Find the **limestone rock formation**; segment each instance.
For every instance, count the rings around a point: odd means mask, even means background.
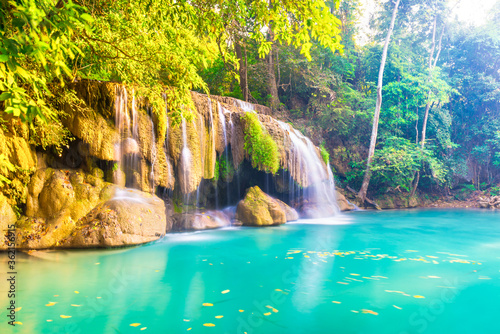
[[[164,202],[156,196],[141,192],[137,190],[115,188],[115,193],[113,198],[99,205],[88,214],[77,222],[75,230],[64,240],[60,243],[60,247],[79,248],[124,246],[144,243],[158,239],[164,235],[168,229]]]
[[[218,228],[232,225],[228,217],[223,212],[219,211],[210,210],[208,211],[199,212],[193,213],[178,213],[174,215],[173,231],[188,231],[210,229]]]
[[[339,191],[337,189],[336,194],[336,196],[337,202],[341,211],[351,211],[356,209],[355,205],[354,205],[348,201],[346,197]]]
[[[245,198],[238,203],[236,217],[244,226],[261,226],[278,225],[286,223],[287,219],[287,215],[283,207],[286,207],[286,204],[273,198],[264,193],[259,187],[255,186],[248,189]],[[294,218],[293,214],[289,214],[290,218]],[[289,212],[294,209],[290,208]]]

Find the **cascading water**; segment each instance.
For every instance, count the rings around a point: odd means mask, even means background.
[[[184,202],[187,203],[189,202],[189,183],[190,171],[192,160],[192,155],[190,150],[187,144],[187,137],[186,122],[184,118],[182,118],[182,131],[183,147],[181,152],[180,161],[180,175],[181,179],[180,181],[180,185],[182,189],[182,193],[184,193],[186,197]]]
[[[306,137],[289,125],[280,121],[277,121],[279,125],[288,135],[291,144],[288,153],[288,163],[290,176],[289,181],[290,202],[295,202],[299,199],[297,195],[301,195],[303,203],[299,204],[303,206],[302,210],[307,216],[331,215],[339,212],[335,194],[335,188],[333,174],[328,163],[326,171],[314,144]],[[295,185],[295,183],[303,185],[303,189],[299,190]]]
[[[132,97],[131,110],[131,118],[128,109],[128,97],[126,87],[117,86],[116,90],[115,105],[115,124],[118,130],[120,137],[120,141],[115,147],[115,160],[118,162],[121,173],[119,171],[114,174],[114,182],[118,184],[122,184],[126,181],[126,185],[130,187],[137,187],[137,181],[132,178],[133,172],[139,170],[140,156],[139,158],[140,151],[138,143],[138,126],[136,105],[135,96]],[[121,180],[125,174],[126,180]]]
[[[156,162],[157,164],[157,159],[156,144],[155,146],[156,140],[155,129],[152,117],[150,117],[150,123],[152,131],[151,132],[152,141],[153,145],[151,145],[151,155],[150,159],[151,163],[150,180],[150,184],[152,188],[154,192],[155,178],[155,173],[154,171],[155,167]]]
[[[224,109],[221,105],[219,101],[218,104],[218,111],[219,119],[223,133],[225,151],[224,149],[225,159],[226,172],[229,170],[228,145],[226,126],[225,110]],[[226,175],[226,193],[227,206],[229,206],[230,196],[229,182],[228,175]]]
[[[255,112],[255,108],[253,104],[251,103],[236,99],[235,101],[236,101],[235,105],[240,108],[246,112]]]

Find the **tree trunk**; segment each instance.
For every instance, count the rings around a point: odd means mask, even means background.
[[[366,198],[366,195],[370,180],[371,176],[371,164],[375,150],[376,141],[377,137],[380,111],[382,100],[383,74],[386,60],[388,47],[392,33],[400,0],[397,0],[394,7],[391,20],[390,26],[386,37],[382,55],[378,78],[377,91],[377,98],[375,111],[373,119],[372,131],[369,150],[368,155],[367,164],[362,185],[360,190],[357,196],[364,202]]]
[[[248,88],[247,73],[247,65],[246,52],[243,56],[242,50],[241,43],[240,41],[236,41],[235,46],[235,50],[237,57],[239,61],[239,66],[240,86],[244,100],[248,102],[249,98]],[[245,50],[246,51],[246,47]]]
[[[273,47],[266,57],[267,67],[267,79],[268,93],[270,96],[270,105],[271,109],[275,110],[279,108],[280,103],[278,95],[278,90],[276,80],[273,56]]]

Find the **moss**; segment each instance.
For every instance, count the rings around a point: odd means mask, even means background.
[[[330,155],[326,148],[325,149],[324,143],[321,143],[320,147],[319,145],[321,155],[326,165],[327,163],[327,166],[330,160]]]
[[[280,158],[277,144],[269,134],[265,132],[258,118],[257,114],[249,112],[240,117],[244,122],[243,132],[244,130],[244,149],[249,156],[253,167],[266,172],[274,174],[277,172],[280,166]]]

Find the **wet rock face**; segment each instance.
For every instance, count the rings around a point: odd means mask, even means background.
[[[290,208],[284,203],[264,193],[259,187],[255,186],[256,187],[249,188],[244,199],[238,203],[236,217],[244,226],[263,226],[278,225],[286,223],[288,219],[293,220],[297,219],[298,216],[294,209]]]
[[[199,212],[195,213],[176,213],[173,218],[174,222],[172,230],[175,231],[189,231],[209,229],[219,228],[221,227],[230,226],[231,224],[229,217],[223,212],[219,211],[210,210],[210,211]]]
[[[61,242],[60,247],[65,248],[112,247],[139,244],[159,239],[165,234],[168,228],[164,202],[156,196],[141,192],[137,190],[116,188],[114,197],[96,207],[84,217],[77,222],[76,227],[69,237]]]
[[[336,196],[337,202],[341,211],[351,211],[356,209],[356,208],[353,204],[349,202],[345,196],[340,192],[337,189],[336,194]]]

